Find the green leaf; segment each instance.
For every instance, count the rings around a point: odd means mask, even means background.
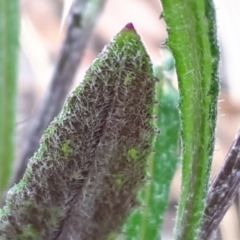
[[[83,83],[74,90],[67,100],[62,111],[49,126],[41,140],[40,148],[29,162],[26,172],[21,182],[13,187],[8,193],[6,205],[0,212],[0,238],[9,239],[18,239],[22,236],[34,236],[34,239],[84,239],[105,239],[109,233],[120,227],[121,221],[135,204],[136,190],[143,182],[144,172],[154,133],[151,124],[151,107],[154,101],[154,79],[151,62],[141,41],[132,24],[128,24],[101,53],[87,72]]]
[[[182,187],[179,205],[176,229],[176,239],[180,239],[189,240],[198,239],[199,230],[202,220],[205,201],[208,187],[210,171],[212,160],[214,141],[214,134],[216,122],[217,108],[217,100],[219,88],[218,74],[217,72],[218,68],[219,54],[216,38],[215,13],[211,0],[188,0],[184,1],[180,0],[172,0],[174,1],[163,0],[164,16],[169,29],[169,41],[168,45],[173,52],[176,62],[176,67],[179,81],[180,99],[182,148]]]
[[[16,101],[16,88],[17,70],[18,48],[19,16],[18,1],[15,0],[11,1],[5,0],[1,0],[0,3],[0,200],[2,196],[8,185],[8,183],[12,173],[12,165],[14,160],[15,154],[15,141],[14,143],[15,135],[15,124]]]
[[[177,108],[178,102],[178,94],[176,90],[168,80],[165,79],[156,85],[155,94],[155,100],[156,102],[153,109],[153,118],[155,127],[160,130],[160,134],[156,134],[153,144],[153,151],[148,160],[148,165],[147,172],[150,179],[139,194],[140,206],[132,213],[124,227],[124,231],[126,235],[125,239],[130,240],[143,240],[147,239],[156,240],[160,240],[160,230],[168,203],[170,185],[178,164],[178,145],[180,125],[179,112]],[[160,68],[157,68],[158,74],[157,72],[158,77],[162,79],[159,75]]]

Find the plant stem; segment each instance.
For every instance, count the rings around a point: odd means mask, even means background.
[[[216,177],[211,185],[207,198],[206,206],[204,214],[204,220],[202,229],[200,239],[210,239],[214,236],[221,221],[228,209],[231,205],[239,190],[240,186],[240,132],[239,132],[232,146],[227,155],[222,168]]]
[[[198,239],[199,229],[201,224],[209,180],[210,171],[212,160],[217,110],[217,100],[219,87],[218,76],[218,68],[219,54],[216,39],[215,14],[211,0],[188,0],[184,1],[180,0],[172,0],[174,1],[163,0],[164,14],[169,30],[169,41],[168,45],[173,52],[176,62],[176,67],[179,81],[180,97],[180,107],[182,126],[181,125],[182,145],[182,186],[175,232],[177,239],[191,240]]]
[[[12,174],[12,165],[14,160],[15,154],[15,130],[16,100],[17,90],[16,92],[17,84],[17,73],[18,51],[18,44],[19,22],[19,8],[18,1],[15,0],[11,1],[5,0],[1,0],[0,3],[0,201],[9,183],[10,178]]]

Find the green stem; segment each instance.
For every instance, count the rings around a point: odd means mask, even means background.
[[[16,82],[17,76],[18,42],[19,22],[18,5],[18,1],[14,0],[12,1],[5,0],[1,0],[0,3],[0,200],[2,196],[8,185],[8,183],[12,173],[12,165],[14,160],[15,154],[15,143],[14,139],[15,129],[16,95],[17,95],[16,90],[17,83]]]
[[[163,0],[164,14],[165,19],[169,28],[169,46],[172,50],[176,61],[176,66],[179,80],[180,98],[180,108],[182,125],[181,129],[182,141],[182,187],[176,225],[176,238],[187,240],[197,239],[199,228],[201,224],[208,186],[214,143],[214,134],[216,122],[217,108],[217,100],[219,84],[217,74],[219,56],[215,33],[215,14],[211,0],[188,0],[184,1],[180,0],[172,0],[174,1]]]

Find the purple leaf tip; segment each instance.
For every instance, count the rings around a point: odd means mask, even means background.
[[[132,23],[128,23],[127,25],[126,23],[125,29],[127,30],[131,30],[135,32],[136,31],[133,24]]]

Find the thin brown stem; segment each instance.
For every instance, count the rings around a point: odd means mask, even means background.
[[[228,209],[231,205],[235,197],[239,190],[240,184],[240,130],[239,132],[228,154],[227,154],[225,162],[222,168],[214,180],[210,188],[207,199],[204,218],[203,226],[200,239],[211,239],[214,235],[221,221]]]

